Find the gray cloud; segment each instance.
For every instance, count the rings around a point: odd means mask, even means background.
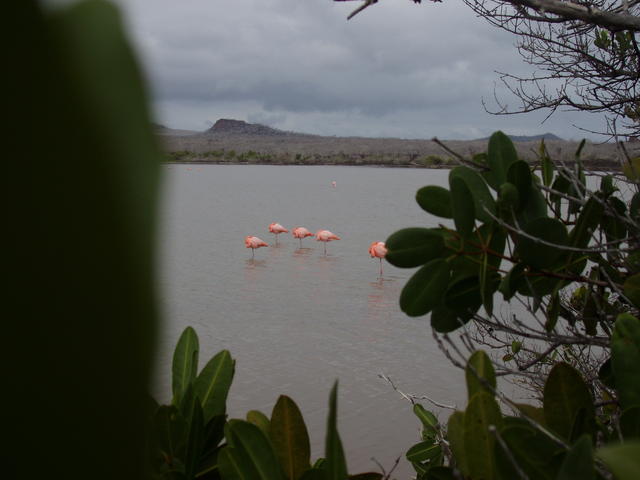
[[[489,26],[458,2],[416,5],[406,1],[383,1],[347,22],[346,15],[357,3],[335,3],[329,0],[192,0],[185,2],[170,0],[121,0],[129,27],[141,55],[153,88],[157,114],[161,122],[177,128],[203,129],[206,122],[221,117],[232,117],[254,121],[263,118],[275,127],[321,134],[420,137],[470,138],[500,126],[515,133],[539,133],[550,129],[563,136],[578,136],[564,116],[541,126],[542,115],[491,118],[482,108],[481,98],[492,99],[497,76],[494,71],[522,72],[527,70],[512,46],[514,38]],[[588,127],[596,125],[594,118],[575,117]]]

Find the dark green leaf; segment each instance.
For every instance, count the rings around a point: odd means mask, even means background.
[[[172,459],[182,457],[184,453],[187,431],[187,425],[184,419],[179,412],[174,406],[160,406],[154,417],[154,436],[158,443],[159,448],[164,452],[166,458]]]
[[[188,421],[186,452],[184,460],[185,470],[185,474],[187,478],[193,478],[198,471],[201,456],[204,446],[205,435],[203,413],[201,405],[196,396],[193,405],[193,409]]]
[[[457,178],[462,180],[465,184],[473,200],[475,218],[483,222],[492,222],[491,215],[495,215],[495,201],[485,181],[480,174],[468,167],[460,166],[451,170],[449,177],[449,182],[451,186],[452,179]]]
[[[511,140],[502,132],[498,131],[491,136],[489,142],[487,156],[487,160],[490,167],[490,172],[486,172],[484,175],[490,186],[497,192],[501,186],[506,180],[507,172],[511,164],[518,160],[517,153]]]
[[[460,279],[451,283],[447,289],[444,298],[445,306],[450,310],[460,314],[468,314],[475,313],[482,304],[479,280],[477,276],[473,276]]]
[[[517,291],[520,294],[540,299],[544,296],[551,294],[559,290],[567,281],[556,279],[558,278],[550,277],[545,273],[532,269],[528,272],[520,276],[515,278]],[[555,269],[551,269],[551,272],[561,274],[565,274],[565,268],[561,266]]]
[[[507,181],[515,186],[518,192],[519,204],[516,208],[517,210],[521,205],[523,206],[527,203],[532,187],[532,174],[528,163],[522,160],[518,160],[510,165],[507,174]]]
[[[596,480],[596,475],[591,438],[587,435],[583,435],[571,448],[567,453],[561,466],[557,476],[557,480],[572,480],[576,479],[585,480]]]
[[[565,363],[559,363],[554,366],[549,375],[544,388],[543,406],[547,426],[565,439],[569,440],[577,416],[580,410],[584,408],[585,424],[588,427],[595,417],[593,402],[590,392],[580,374],[572,367]]]
[[[519,423],[511,421],[499,433],[519,467],[530,479],[555,480],[557,467],[554,463],[554,457],[561,449],[547,436],[531,427],[523,419]],[[500,477],[506,479],[515,479],[519,478],[509,458],[503,451],[503,447],[499,445],[496,448],[496,459],[501,474]]]
[[[617,189],[614,185],[613,181],[613,177],[610,175],[606,175],[602,177],[600,185],[600,189],[604,194],[607,197],[614,193]]]
[[[304,473],[300,479],[301,480],[325,480],[325,471],[321,469],[317,468],[313,468],[309,470],[308,470]]]
[[[612,472],[617,480],[636,480],[640,471],[640,442],[626,442],[625,444],[605,447],[598,450],[597,454],[607,465]]]
[[[621,432],[625,441],[632,440],[640,440],[640,406],[634,406],[623,411],[619,421]]]
[[[198,364],[198,357],[199,347],[197,334],[192,327],[187,327],[181,335],[174,352],[172,371],[173,375],[172,378],[173,404],[178,406],[187,388],[187,386],[195,380],[197,374]]]
[[[337,380],[331,391],[330,397],[325,448],[325,457],[326,459],[324,469],[326,473],[326,480],[345,480],[347,477],[347,466],[342,445],[337,428],[337,391],[338,385]]]
[[[203,455],[208,456],[212,456],[216,452],[221,441],[224,437],[224,429],[226,422],[226,415],[219,415],[214,417],[205,425],[204,438],[204,446]]]
[[[275,452],[287,478],[291,480],[298,480],[302,473],[310,468],[310,444],[307,429],[301,413],[294,401],[287,396],[281,395],[273,409],[270,426],[270,436]]]
[[[440,259],[435,259],[425,265],[413,275],[402,290],[400,298],[400,307],[408,316],[420,316],[429,312],[442,302],[443,295],[446,290],[450,273],[448,263]]]
[[[498,199],[497,208],[502,218],[508,221],[510,221],[512,217],[511,212],[515,212],[518,208],[520,204],[520,197],[516,186],[509,182],[505,182],[500,186]]]
[[[500,430],[502,419],[499,407],[493,396],[481,390],[471,398],[464,415],[464,452],[469,473],[472,478],[480,478],[491,479],[495,478],[496,471],[494,456],[490,453],[494,451],[495,437],[488,429],[493,426]]]
[[[477,393],[483,391],[493,395],[496,387],[496,378],[494,369],[491,360],[484,351],[478,350],[472,354],[467,363],[465,370],[465,375],[469,400]]]
[[[582,139],[575,153],[575,157],[578,161],[579,157],[580,159],[581,153],[586,143],[586,139]]]
[[[419,418],[424,428],[434,431],[438,428],[439,424],[438,420],[433,413],[427,410],[420,404],[414,404],[413,409],[414,414]]]
[[[447,434],[452,452],[458,467],[465,476],[469,476],[469,470],[467,466],[467,459],[464,436],[465,432],[464,421],[465,413],[460,411],[455,411],[449,418],[447,425]]]
[[[625,296],[637,307],[640,306],[640,274],[636,274],[629,277],[625,280],[623,287]]]
[[[431,313],[431,326],[436,332],[443,333],[447,333],[453,331],[467,323],[472,317],[472,315],[467,313],[458,313],[443,306],[436,306]]]
[[[625,260],[625,267],[633,274],[640,273],[640,251],[636,251],[628,256]]]
[[[631,315],[626,313],[618,316],[615,323],[611,343],[613,373],[618,391],[621,406],[626,409],[635,406],[640,406],[640,370],[638,366],[640,362],[640,321]]]
[[[530,419],[544,426],[545,424],[544,412],[543,408],[541,408],[526,404],[515,404],[522,416]]]
[[[224,480],[251,480],[255,478],[258,478],[255,471],[248,462],[244,463],[247,459],[243,458],[229,446],[227,446],[220,451],[218,455],[218,468]]]
[[[600,367],[598,371],[598,377],[601,382],[606,386],[610,388],[615,389],[615,378],[613,374],[613,371],[611,358],[608,358]]]
[[[629,211],[631,218],[637,221],[640,216],[640,193],[635,193],[632,198],[629,209]]]
[[[518,236],[517,252],[523,262],[538,269],[544,269],[554,266],[567,251],[551,245],[566,246],[568,242],[568,234],[566,228],[562,222],[553,218],[539,218],[529,223],[523,231],[532,238],[522,235]]]
[[[610,209],[614,211],[603,215],[601,221],[601,226],[606,235],[607,241],[612,242],[616,240],[620,240],[625,238],[627,233],[627,224],[623,219],[626,212],[626,204],[617,197],[610,197],[607,201]],[[616,254],[619,258],[619,253]]]
[[[466,183],[460,177],[450,177],[450,187],[451,193],[453,218],[457,231],[463,235],[467,235],[471,233],[474,228],[474,221],[476,213],[474,207],[472,195]]]
[[[439,186],[431,185],[419,189],[416,194],[416,200],[422,209],[436,216],[444,218],[453,218],[453,215],[451,207],[451,196],[448,190]]]
[[[545,330],[548,332],[553,332],[557,324],[558,319],[560,311],[560,297],[556,291],[551,297],[546,313],[547,318],[545,324]]]
[[[246,420],[251,423],[255,425],[270,439],[270,421],[268,417],[263,413],[257,410],[250,410],[246,416]]]
[[[443,232],[437,229],[415,228],[402,229],[394,233],[386,240],[387,254],[385,258],[393,265],[404,268],[410,268],[419,266],[444,255],[446,251],[444,244]]]
[[[569,235],[569,241],[570,245],[579,248],[583,248],[587,247],[592,237],[592,235],[600,222],[604,209],[601,198],[591,197],[583,207],[581,212],[576,222],[576,225]]]
[[[225,480],[228,467],[232,466],[234,478],[245,478],[253,480],[282,480],[282,473],[270,442],[258,427],[246,421],[233,419],[229,421],[226,426],[225,437],[230,445],[220,451],[220,468]],[[223,455],[230,457],[223,460]]]
[[[4,224],[17,234],[5,236],[3,270],[12,278],[3,303],[3,318],[13,318],[3,333],[2,358],[22,358],[19,362],[3,364],[3,392],[16,392],[3,398],[3,437],[3,459],[7,459],[2,477],[130,479],[142,474],[142,454],[149,403],[144,400],[154,365],[158,325],[155,268],[156,199],[160,154],[152,127],[141,74],[128,39],[129,30],[115,2],[97,1],[49,3],[31,0],[4,4],[5,40],[3,59],[5,94],[2,111],[15,122],[4,133],[5,157],[15,159],[4,171],[3,197],[17,200],[3,213]],[[36,119],[41,128],[19,128]]]
[[[499,291],[503,294],[504,300],[509,301],[517,291],[517,287],[521,280],[524,274],[525,269],[525,265],[518,263],[511,269],[507,275],[503,277],[499,287]]]
[[[406,457],[409,462],[423,462],[430,461],[438,457],[441,453],[441,448],[439,444],[431,442],[426,441],[426,442],[423,441],[411,447],[406,453]]]
[[[224,414],[226,410],[226,398],[233,379],[235,362],[227,350],[223,350],[217,354],[210,360],[197,377],[195,381],[195,393],[201,399],[202,403],[205,421],[207,422],[215,416]]]
[[[542,166],[542,177],[544,185],[547,186],[551,185],[553,180],[554,166],[546,150],[546,146],[544,144],[544,140],[542,140],[540,147],[540,154]]]

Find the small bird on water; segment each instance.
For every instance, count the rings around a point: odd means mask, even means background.
[[[284,227],[280,224],[274,222],[269,225],[269,232],[274,233],[276,237],[276,245],[278,242],[278,235],[281,233],[287,233],[290,231]]]
[[[298,226],[300,227],[297,227],[292,230],[292,234],[294,238],[298,238],[300,242],[300,248],[302,248],[302,242],[301,244],[302,239],[310,236],[314,236],[314,234],[304,227]]]
[[[382,259],[386,257],[387,249],[385,243],[378,241],[373,241],[369,248],[369,253],[372,258],[380,258],[380,277],[383,273],[382,266]]]
[[[322,241],[324,244],[324,253],[326,256],[326,243],[330,241],[336,240],[340,240],[340,237],[339,237],[328,230],[320,230],[318,231],[317,231],[315,236],[317,241]]]
[[[255,249],[262,247],[266,247],[269,245],[268,244],[259,238],[255,236],[246,236],[245,239],[245,244],[246,248],[251,248],[252,250],[252,258],[254,258]]]

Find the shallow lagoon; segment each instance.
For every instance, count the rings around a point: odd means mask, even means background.
[[[194,326],[201,340],[201,364],[221,349],[228,349],[236,360],[236,373],[228,403],[230,417],[242,417],[252,408],[269,414],[279,394],[290,395],[302,410],[310,432],[313,459],[322,456],[329,390],[335,380],[339,379],[339,427],[351,472],[377,469],[372,457],[389,469],[397,457],[403,457],[395,474],[406,479],[412,470],[404,459],[404,453],[418,438],[419,423],[411,411],[411,405],[377,376],[382,372],[391,377],[399,388],[410,393],[425,394],[444,403],[464,404],[463,374],[446,361],[432,338],[427,319],[406,317],[397,307],[401,288],[413,272],[386,264],[380,278],[378,259],[371,259],[366,251],[373,240],[384,240],[394,231],[409,226],[435,226],[440,220],[422,211],[414,201],[415,190],[427,184],[446,185],[448,170],[316,166],[170,165],[164,167],[164,192],[161,210],[159,288],[164,314],[158,357],[156,396],[168,402],[172,348],[186,325]],[[326,257],[322,244],[309,237],[300,243],[289,234],[279,235],[278,246],[267,228],[272,221],[290,228],[301,225],[313,231],[327,228],[343,239],[328,244]],[[242,241],[246,235],[257,235],[272,246],[255,251],[255,260]]]

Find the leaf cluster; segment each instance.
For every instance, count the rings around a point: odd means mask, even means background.
[[[578,148],[574,170],[552,161],[542,143],[539,151],[540,163],[533,166],[519,159],[510,140],[500,131],[491,136],[487,153],[474,157],[475,168],[460,165],[449,173],[449,189],[438,186],[425,186],[416,193],[416,202],[429,214],[449,220],[435,228],[411,227],[392,234],[387,241],[387,260],[398,267],[420,267],[401,292],[400,306],[409,316],[429,315],[433,331],[454,346],[448,335],[457,330],[467,348],[473,348],[473,331],[490,332],[478,342],[497,350],[507,350],[500,362],[478,349],[464,362],[469,395],[467,409],[453,413],[444,429],[420,407],[414,407],[423,425],[423,440],[406,453],[420,479],[458,478],[483,479],[538,478],[599,478],[610,470],[620,479],[629,479],[640,453],[637,410],[640,405],[640,322],[634,315],[640,306],[640,277],[636,262],[638,251],[638,207],[640,194],[622,191],[625,186],[635,190],[638,177],[630,162],[626,182],[604,174],[596,191],[590,191]],[[497,391],[494,363],[500,368],[499,374],[528,374],[537,365],[540,406],[516,403]],[[528,323],[513,316],[503,319],[493,312],[496,294],[505,302],[519,302],[532,318]],[[586,361],[575,353],[585,350],[600,352]],[[515,413],[505,416],[501,403]],[[509,363],[516,363],[516,370],[509,370]],[[624,451],[616,444],[625,441]]]
[[[284,395],[279,396],[270,417],[257,410],[248,411],[245,419],[227,419],[226,404],[235,369],[235,363],[228,351],[223,350],[210,359],[198,374],[199,341],[194,329],[188,326],[181,335],[174,352],[172,370],[172,384],[173,398],[170,405],[159,405],[154,402],[153,413],[150,419],[149,458],[151,465],[152,478],[160,480],[345,480],[381,480],[383,475],[372,472],[349,475],[341,441],[337,428],[337,382],[331,391],[325,448],[325,456],[311,463],[310,442],[306,425],[300,409],[292,399]]]

